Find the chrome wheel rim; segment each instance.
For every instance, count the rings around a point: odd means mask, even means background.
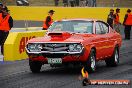
[[[115,62],[117,63],[118,62],[119,54],[118,55],[118,50],[116,50],[115,55]]]
[[[96,64],[95,60],[95,56],[93,54],[91,57],[91,67],[94,71],[95,69],[95,64]]]

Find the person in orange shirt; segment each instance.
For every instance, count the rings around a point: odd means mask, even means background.
[[[43,28],[42,30],[47,30],[52,23],[53,23],[53,21],[52,17],[55,11],[53,10],[51,10],[47,13],[49,13],[45,20],[44,19]]]
[[[0,40],[1,50],[1,54],[3,54],[3,46],[5,42],[7,37],[8,37],[9,32],[13,26],[13,20],[9,13],[9,11],[7,7],[5,5],[2,9],[2,13],[0,13]]]
[[[119,12],[120,14],[120,9],[118,8],[117,7],[116,12],[114,15],[114,28],[116,32],[120,33],[120,23],[121,25],[120,21]]]
[[[125,40],[130,40],[130,36],[132,23],[132,14],[130,8],[129,10],[128,8],[127,13],[124,18],[123,24],[125,27],[124,34],[125,32]]]

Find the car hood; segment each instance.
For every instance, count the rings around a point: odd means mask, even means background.
[[[76,42],[82,42],[87,39],[93,36],[91,35],[93,34],[88,34],[84,33],[86,34],[76,33],[62,32],[57,33],[59,32],[55,33],[51,32],[46,35],[47,36],[42,37],[34,38],[28,41],[28,43],[33,43],[34,42],[39,43],[39,42],[43,43],[43,42],[47,43],[51,43],[54,42],[52,43],[59,42],[71,42],[69,43]]]

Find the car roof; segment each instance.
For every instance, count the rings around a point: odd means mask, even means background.
[[[63,21],[74,21],[78,20],[87,21],[98,21],[97,19],[93,19],[85,18],[78,18],[74,19],[68,19],[56,20],[56,22]],[[102,20],[98,20],[100,21]]]

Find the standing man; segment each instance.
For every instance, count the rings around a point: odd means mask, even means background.
[[[75,5],[75,0],[69,0],[71,7],[74,7]]]
[[[80,7],[85,7],[86,5],[86,0],[80,0]]]
[[[0,40],[1,50],[1,54],[3,54],[3,47],[7,37],[8,37],[9,32],[13,26],[13,20],[9,13],[8,14],[9,11],[7,7],[5,5],[2,9],[2,13],[0,13]]]
[[[59,0],[54,0],[55,4],[55,6],[58,6],[59,2]]]
[[[75,0],[76,2],[76,6],[79,6],[79,0]]]
[[[63,3],[64,7],[68,7],[68,0],[63,0]]]
[[[114,15],[114,28],[116,32],[120,33],[120,24],[121,24],[119,20],[119,16],[120,10],[118,7],[116,10],[116,13]]]
[[[109,27],[113,28],[113,24],[114,16],[114,10],[112,9],[110,9],[110,12],[107,18],[107,23],[111,26]]]
[[[49,27],[53,22],[53,21],[52,17],[55,11],[54,10],[50,10],[48,13],[48,15],[44,21],[43,25],[43,29],[41,30],[47,30]]]
[[[97,0],[93,0],[93,7],[96,7],[97,6],[96,1]]]
[[[124,18],[123,24],[125,27],[125,31],[124,29],[125,34],[125,38],[126,40],[130,40],[130,36],[132,23],[132,14],[130,8],[129,10],[128,8],[127,13]]]

